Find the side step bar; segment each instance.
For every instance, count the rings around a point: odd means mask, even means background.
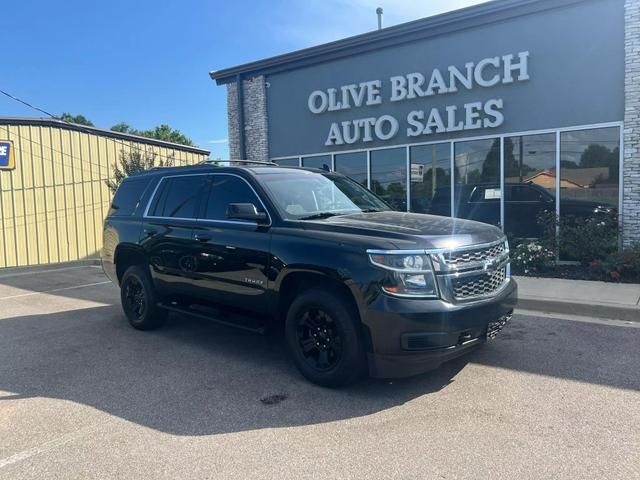
[[[198,309],[187,307],[183,307],[176,305],[164,303],[159,303],[158,306],[159,307],[172,312],[188,315],[207,320],[223,325],[248,331],[255,333],[262,334],[266,334],[266,328],[257,321],[249,317],[234,313],[228,314],[232,320],[223,320],[218,318],[225,313],[204,307]]]

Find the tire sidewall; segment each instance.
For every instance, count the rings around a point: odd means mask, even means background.
[[[359,321],[345,299],[328,290],[320,288],[315,288],[303,292],[296,297],[291,304],[287,314],[285,325],[285,334],[288,348],[294,362],[305,378],[316,384],[328,387],[334,387],[345,386],[358,380],[366,372],[366,356],[360,330]],[[333,319],[342,338],[343,349],[341,358],[335,367],[327,371],[319,371],[307,363],[298,343],[297,335],[298,319],[303,313],[312,308],[318,308],[323,310]]]

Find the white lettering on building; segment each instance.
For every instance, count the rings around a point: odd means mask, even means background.
[[[490,88],[500,84],[529,81],[529,51],[516,53],[484,58],[476,62],[466,62],[464,66],[452,65],[442,68],[434,68],[428,75],[418,72],[391,76],[388,80],[388,102],[399,102],[455,93],[461,91],[472,91],[477,88]],[[485,101],[471,101],[461,105],[451,104],[441,108],[416,109],[409,112],[406,118],[406,136],[411,137],[441,133],[499,127],[504,123],[503,102],[502,98],[492,98]],[[380,79],[311,91],[308,100],[308,110],[315,115],[383,104],[383,83]],[[332,122],[325,142],[326,146],[350,145],[360,142],[387,141],[395,137],[400,130],[400,121],[392,115],[382,112],[379,116]]]

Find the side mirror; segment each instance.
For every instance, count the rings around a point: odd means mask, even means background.
[[[253,221],[259,224],[264,224],[267,220],[267,214],[264,212],[259,212],[253,203],[232,203],[228,205],[226,213],[227,218],[242,220]]]

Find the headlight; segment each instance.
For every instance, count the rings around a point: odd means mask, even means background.
[[[400,252],[386,252],[382,253],[374,252],[369,252],[369,258],[372,264],[392,272],[390,277],[387,282],[382,288],[385,292],[393,295],[409,297],[417,297],[438,298],[438,293],[437,286],[430,256],[425,254],[408,254]]]

